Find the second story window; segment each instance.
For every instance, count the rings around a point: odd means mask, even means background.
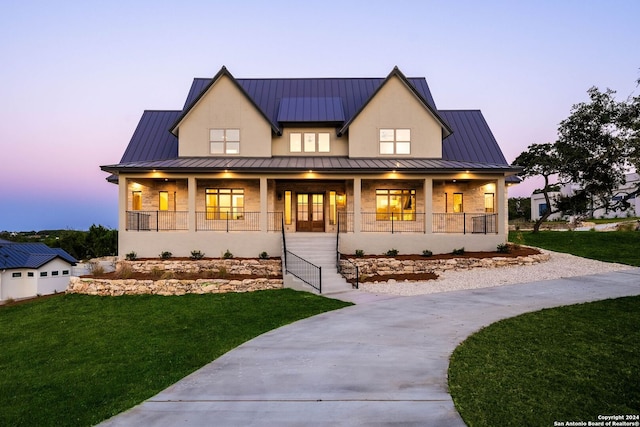
[[[410,154],[411,137],[411,133],[410,129],[379,129],[379,153],[388,155],[393,154]]]
[[[240,154],[240,133],[239,129],[210,129],[210,154]]]
[[[290,134],[290,152],[295,153],[303,152],[311,153],[315,152],[324,153],[330,152],[330,135],[328,132],[312,133],[308,132],[300,133],[295,132]]]

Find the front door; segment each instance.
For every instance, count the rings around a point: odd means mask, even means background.
[[[314,194],[304,193],[297,195],[297,205],[296,230],[300,232],[324,232],[325,227],[324,218],[324,194]]]

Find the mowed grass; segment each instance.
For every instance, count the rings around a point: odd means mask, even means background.
[[[509,241],[521,244],[538,247],[554,251],[573,254],[581,257],[599,260],[607,262],[615,262],[635,266],[640,266],[640,232],[630,231],[590,232],[560,231],[542,231],[537,233],[516,231],[509,233]]]
[[[291,290],[279,290],[238,294],[190,295],[176,297],[142,296],[103,297],[80,295],[63,295],[0,308],[0,426],[85,426],[92,425],[121,412],[150,397],[233,348],[263,333],[303,318],[351,304]]]
[[[640,414],[640,312],[640,297],[627,297],[529,313],[493,324],[470,337],[456,349],[452,356],[449,369],[449,387],[456,407],[468,426],[553,426],[555,421],[597,421],[597,415]]]

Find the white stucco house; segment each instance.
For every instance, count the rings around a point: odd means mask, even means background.
[[[638,216],[640,213],[640,197],[633,197],[628,200],[631,206],[627,211],[615,210],[595,209],[592,213],[592,218],[624,218],[630,216]],[[626,184],[620,186],[614,194],[613,200],[621,200],[624,195],[631,193],[637,188],[640,182],[640,177],[638,173],[629,173],[625,175]],[[538,192],[534,192],[531,197],[531,219],[534,221],[540,218],[547,208],[546,202],[543,194]],[[558,191],[549,192],[552,204],[554,198],[560,195],[564,196],[568,196],[580,189],[579,185],[574,183],[571,183],[560,186]],[[551,214],[548,220],[566,219],[562,212]]]
[[[43,243],[22,243],[12,242],[0,239],[0,301],[25,298],[62,292],[66,291],[72,272],[72,267],[78,262],[65,251],[59,248],[50,248]]]

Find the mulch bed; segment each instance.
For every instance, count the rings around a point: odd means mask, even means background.
[[[466,252],[462,255],[444,254],[437,254],[427,257],[415,254],[413,255],[398,255],[394,256],[382,255],[365,255],[359,258],[393,258],[399,260],[423,260],[427,259],[431,260],[465,258],[487,258],[500,257],[515,258],[521,256],[525,256],[536,255],[541,253],[538,249],[527,247],[519,247],[517,248],[511,247],[509,253],[491,252]],[[348,258],[352,259],[358,257],[351,254],[341,254],[343,259]]]

